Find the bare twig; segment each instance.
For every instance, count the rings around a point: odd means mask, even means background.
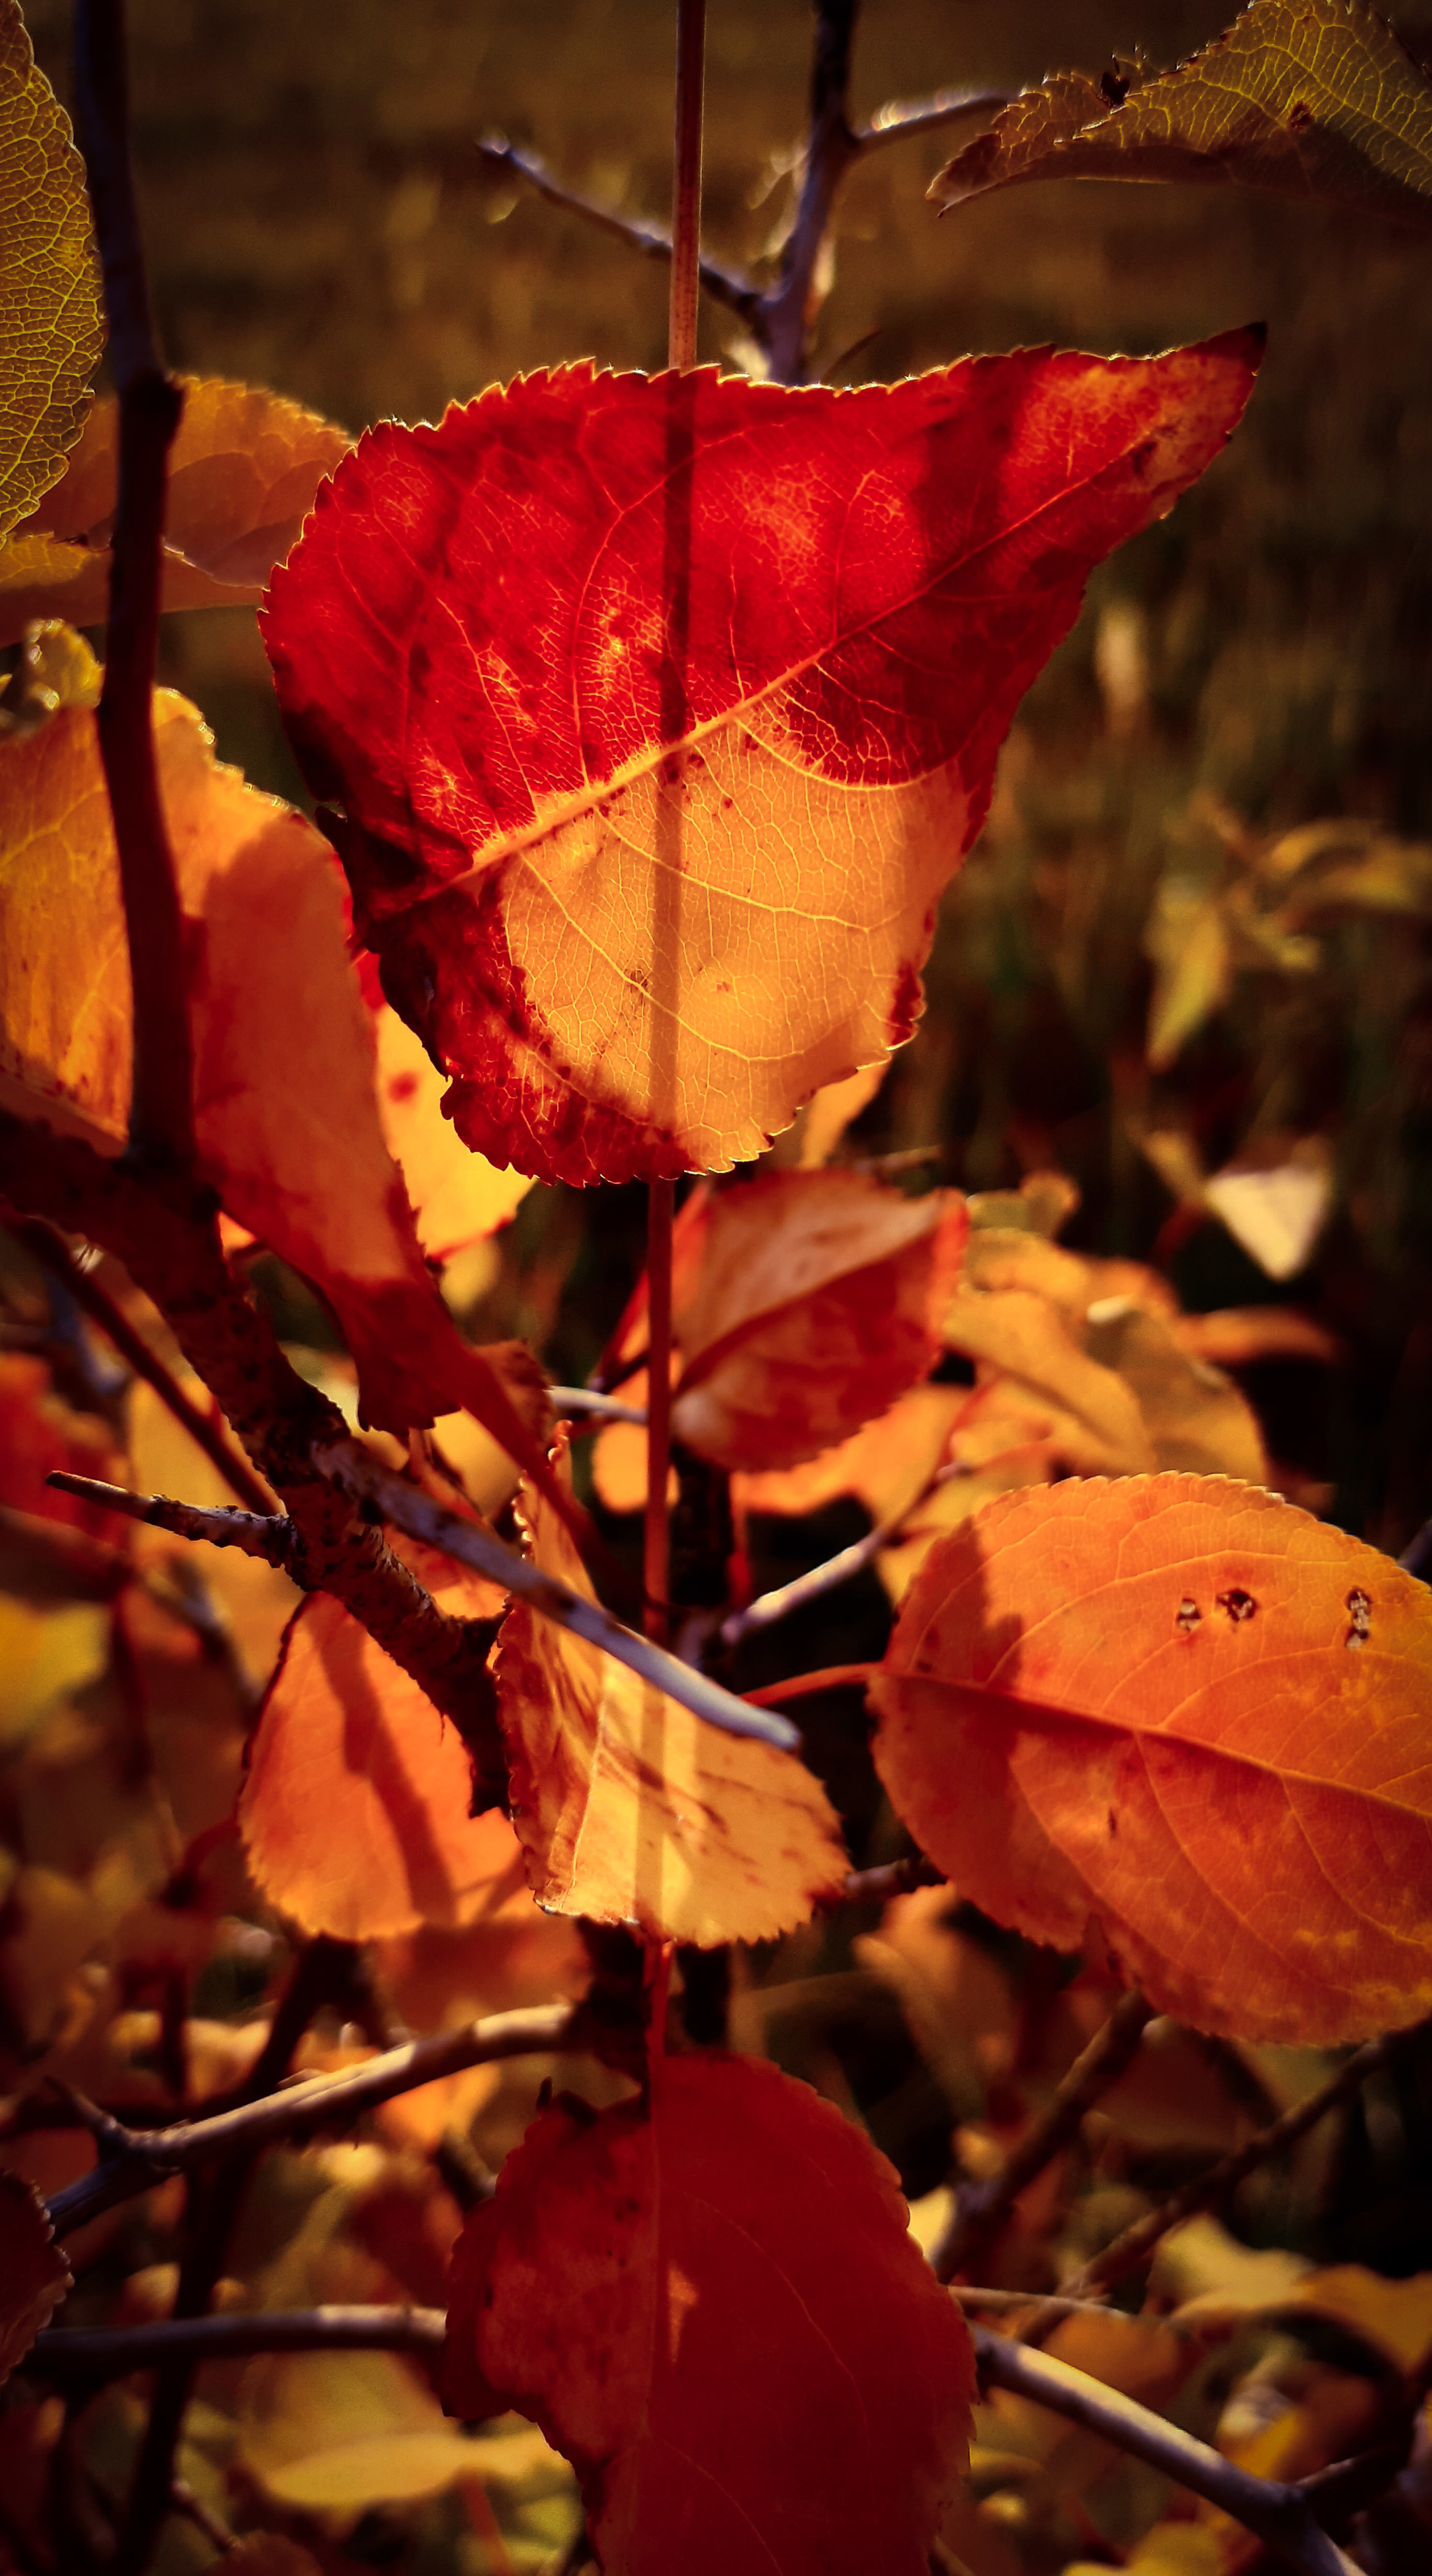
[[[865,1661],[830,1666],[791,1676],[744,1695],[744,1706],[759,1709],[775,1709],[790,1700],[814,1694],[829,1689],[865,1686],[880,1668],[878,1661]]]
[[[128,73],[123,0],[75,0],[75,85],[77,128],[94,212],[109,322],[109,355],[119,401],[119,461],[104,682],[97,716],[100,748],[111,803],[125,907],[134,1003],[134,1055],[130,1123],[131,1144],[144,1155],[184,1168],[193,1160],[192,1057],[179,895],[160,796],[153,735],[152,700],[160,609],[161,558],[168,452],[180,418],[182,395],[160,364],[151,314],[129,152]]]
[[[1069,2295],[1082,2296],[1110,2288],[1149,2257],[1161,2238],[1182,2220],[1221,2201],[1250,2173],[1292,2144],[1385,2067],[1399,2033],[1358,2048],[1329,2081],[1126,2230],[1060,2287]]]
[[[485,163],[525,182],[546,201],[589,222],[647,256],[666,262],[672,258],[672,236],[660,227],[600,206],[557,181],[539,160],[498,135],[486,138],[478,147]],[[703,255],[699,263],[700,286],[715,300],[751,324],[761,303],[760,290],[737,272]]]
[[[626,1628],[605,1609],[520,1557],[491,1533],[461,1519],[379,1465],[356,1440],[346,1436],[316,1445],[318,1467],[346,1492],[409,1535],[452,1556],[513,1593],[544,1615],[609,1653],[699,1717],[731,1733],[755,1736],[789,1750],[799,1745],[799,1733],[785,1720],[760,1715],[761,1699],[740,1699],[651,1641]]]
[[[706,0],[677,0],[672,251],[668,329],[668,367],[681,371],[694,365],[696,357],[701,195]]]
[[[633,1406],[591,1389],[554,1386],[547,1389],[554,1416],[558,1418],[592,1416],[603,1422],[621,1422],[644,1427],[648,1419],[646,1408]]]
[[[161,2129],[123,2131],[121,2144],[91,2172],[56,2195],[48,2207],[58,2233],[144,2192],[174,2172],[183,2172],[237,2149],[255,2150],[330,2125],[344,2126],[382,2102],[470,2066],[526,2055],[569,2050],[582,2046],[581,2008],[561,2005],[495,2015],[461,2028],[410,2041],[353,2069],[307,2078],[233,2109]]]
[[[112,2378],[172,2361],[196,2364],[269,2352],[384,2350],[429,2353],[441,2349],[447,2321],[442,2310],[397,2306],[328,2305],[312,2308],[160,2320],[129,2327],[98,2329],[49,2328],[40,2334],[27,2357],[27,2367],[55,2377]]]
[[[1095,2433],[1216,2506],[1253,2531],[1282,2563],[1306,2576],[1357,2576],[1350,2563],[1320,2526],[1311,2499],[1296,2486],[1276,2484],[1253,2475],[1137,2403],[1055,2357],[977,2327],[972,2330],[981,2380],[1027,2397]]]
[[[1018,2197],[1076,2134],[1086,2112],[1102,2097],[1133,2060],[1153,2010],[1136,1988],[1129,1990],[1063,2078],[1041,2117],[1013,2150],[999,2173],[984,2181],[960,2185],[949,2225],[930,2258],[937,2277],[946,2283],[988,2249],[1007,2220]],[[1091,2283],[1069,2284],[1069,2295],[1086,2295]]]
[[[293,1559],[297,1540],[296,1526],[285,1516],[220,1506],[194,1506],[162,1496],[142,1496],[103,1481],[54,1469],[46,1478],[47,1485],[142,1524],[158,1527],[188,1540],[237,1549],[287,1571]]]
[[[942,1884],[944,1874],[922,1855],[916,1854],[848,1874],[841,1902],[860,1902],[886,1900],[922,1887]]]
[[[108,1292],[74,1255],[56,1227],[40,1217],[21,1220],[13,1229],[28,1248],[100,1328],[136,1374],[145,1380],[246,1506],[258,1512],[267,1512],[271,1500],[261,1480],[218,1423],[196,1404],[164,1361],[154,1352]]]
[[[946,88],[933,94],[929,99],[915,101],[895,100],[885,103],[866,124],[853,129],[851,138],[857,153],[865,154],[942,128],[968,114],[997,112],[1010,104],[1009,91]]]
[[[1044,2323],[1052,2324],[1072,2315],[1092,2313],[1109,2314],[1108,2304],[1098,2299],[1086,2300],[1060,2295],[1044,2295],[1037,2291],[958,2284],[951,2287],[951,2295],[966,2313],[997,2315],[1037,2314]]]
[[[646,1452],[647,1481],[643,1528],[643,1578],[646,1601],[645,1625],[648,1637],[664,1644],[670,1626],[668,1608],[670,1561],[667,1487],[670,1456],[671,1416],[672,1266],[673,1251],[674,1189],[670,1181],[654,1181],[648,1190],[647,1269],[649,1304],[648,1394]]]
[[[719,1630],[722,1643],[729,1647],[804,1608],[855,1578],[897,1539],[913,1513],[940,1486],[967,1472],[961,1466],[937,1468],[906,1505],[871,1528],[864,1536],[798,1577],[756,1598],[743,1609],[729,1615]]]

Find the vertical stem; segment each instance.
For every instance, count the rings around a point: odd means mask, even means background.
[[[674,1184],[668,1180],[650,1184],[648,1209],[649,1372],[644,1577],[647,1633],[659,1641],[665,1639],[669,1556],[666,1494],[670,1441],[671,1270]],[[669,310],[668,365],[681,372],[694,365],[696,350],[704,78],[705,0],[678,0],[675,105],[675,153],[672,257]]]
[[[179,421],[183,397],[160,363],[150,306],[129,149],[129,109],[124,0],[75,0],[75,113],[103,266],[111,364],[119,399],[119,467],[103,689],[97,718],[100,746],[113,817],[128,931],[134,1010],[134,1059],[130,1124],[131,1147],[152,1159],[182,1168],[192,1161],[192,1056],[183,955],[183,926],[173,862],[160,798],[153,735],[152,699],[161,597],[162,545],[168,454]]]

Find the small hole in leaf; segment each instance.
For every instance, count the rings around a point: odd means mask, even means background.
[[[1346,1605],[1350,1620],[1349,1630],[1344,1642],[1349,1649],[1360,1649],[1370,1637],[1371,1599],[1364,1589],[1355,1586],[1346,1597]]]
[[[1306,101],[1297,101],[1289,108],[1287,121],[1289,129],[1295,133],[1305,132],[1314,122],[1314,111]]]
[[[1201,1613],[1196,1603],[1191,1597],[1185,1596],[1181,1601],[1177,1610],[1175,1624],[1185,1634],[1192,1634],[1201,1623]]]
[[[1240,1624],[1252,1618],[1258,1606],[1254,1597],[1244,1590],[1233,1588],[1217,1595],[1217,1606],[1226,1612],[1231,1624]]]

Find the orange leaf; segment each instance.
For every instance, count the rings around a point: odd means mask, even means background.
[[[255,1878],[269,1900],[310,1933],[362,1941],[412,1932],[422,1924],[460,1926],[484,1912],[493,1881],[512,1865],[512,1829],[498,1812],[471,1818],[472,1767],[461,1740],[412,1681],[332,1596],[315,1594],[295,1613],[253,1737],[239,1809],[240,1829]]]
[[[516,1601],[504,1621],[495,1671],[512,1781],[512,1813],[527,1859],[529,1882],[544,1908],[606,1922],[634,1920],[650,1933],[704,1946],[772,1937],[807,1920],[816,1902],[842,1889],[847,1867],[835,1817],[820,1785],[796,1758],[764,1743],[707,1725],[596,1647]],[[549,1506],[523,1491],[533,1559],[545,1571],[594,1598],[573,1543]]]
[[[454,2413],[477,2416],[510,2405],[531,2416],[579,2471],[593,2548],[610,2576],[728,2576],[736,2569],[786,2576],[920,2576],[965,2461],[974,2375],[968,2330],[913,2245],[893,2171],[854,2127],[804,2086],[757,2061],[704,2056],[663,2060],[651,2102],[592,2113],[564,2100],[545,2112],[504,2166],[495,2200],[470,2216],[454,2260],[443,2396]]]
[[[700,1272],[673,1315],[683,1361],[672,1410],[677,1437],[718,1464],[751,1469],[791,1467],[836,1444],[925,1376],[939,1353],[941,1319],[962,1258],[967,1229],[962,1201],[949,1191],[914,1201],[868,1177],[845,1171],[771,1172],[717,1196],[711,1211]]]
[[[348,950],[342,880],[320,835],[297,813],[214,760],[211,734],[186,700],[162,689],[153,700],[160,781],[188,934],[195,1058],[195,1120],[202,1163],[229,1213],[308,1278],[333,1307],[358,1367],[364,1419],[400,1432],[464,1405],[540,1480],[546,1465],[496,1365],[457,1334],[423,1258],[401,1176],[385,1143],[375,1094],[372,1031]],[[132,996],[117,861],[93,715],[67,705],[33,732],[0,747],[0,1096],[23,1113],[81,1127],[107,1151],[119,1147],[129,1119]]]
[[[170,456],[166,495],[163,605],[167,610],[256,603],[275,564],[283,560],[296,539],[320,482],[352,444],[345,431],[272,392],[218,379],[181,378],[185,402]],[[107,610],[110,544],[117,489],[117,405],[112,395],[93,405],[62,477],[23,524],[0,562],[0,643],[16,642],[33,618],[61,616],[81,626],[102,622]]]
[[[465,1146],[442,1110],[443,1079],[415,1034],[385,1003],[374,1014],[377,1094],[383,1133],[391,1157],[398,1164],[414,1212],[419,1242],[427,1259],[440,1263],[506,1225],[532,1185],[530,1178],[509,1168],[499,1169]]]
[[[493,389],[434,428],[377,427],[339,468],[269,597],[263,625],[286,719],[314,793],[339,801],[361,935],[382,953],[386,988],[453,1080],[452,1115],[468,1143],[548,1179],[651,1178],[753,1158],[815,1091],[883,1058],[914,1029],[937,896],[983,822],[998,748],[1020,696],[1075,617],[1087,572],[1115,545],[1163,514],[1220,449],[1248,398],[1257,343],[1245,332],[1146,362],[1032,352],[972,360],[892,387],[787,389],[696,371],[649,380],[573,366]]]
[[[731,1489],[733,1508],[741,1513],[803,1516],[847,1494],[859,1499],[875,1524],[895,1516],[915,1501],[944,1459],[952,1429],[968,1399],[964,1388],[920,1385],[910,1389],[886,1412],[868,1422],[845,1441],[795,1468],[733,1475]]]
[[[908,1597],[872,1693],[880,1720],[874,1757],[890,1797],[922,1848],[982,1909],[1036,1939],[1076,1950],[1091,1917],[1154,2002],[1198,2027],[1259,2039],[1331,2043],[1410,2023],[1432,2003],[1432,1594],[1384,1556],[1264,1492],[1217,1479],[1172,1475],[1118,1482],[1069,1483],[1001,1498],[935,1549]]]
[[[64,2250],[54,2242],[54,2229],[39,2193],[21,2175],[0,2168],[0,2332],[0,2381],[9,2377],[72,2284]]]

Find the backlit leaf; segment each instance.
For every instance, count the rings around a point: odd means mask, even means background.
[[[884,1521],[912,1503],[942,1462],[954,1421],[967,1400],[963,1388],[921,1385],[908,1390],[888,1411],[869,1422],[847,1440],[794,1468],[733,1475],[732,1504],[737,1511],[797,1516],[808,1514],[847,1494],[861,1502],[874,1522]]]
[[[197,1134],[202,1162],[228,1213],[309,1279],[333,1307],[358,1367],[364,1419],[401,1431],[465,1405],[538,1477],[544,1460],[495,1365],[458,1336],[424,1260],[400,1176],[384,1141],[375,1092],[372,1032],[348,949],[341,879],[321,838],[301,815],[214,760],[212,739],[194,707],[169,691],[156,691],[154,705],[159,776],[189,938]],[[93,715],[67,706],[31,734],[0,746],[0,1098],[25,1114],[77,1125],[111,1152],[126,1134],[130,1091],[131,1005],[127,944],[112,827]]]
[[[311,1933],[358,1941],[412,1932],[422,1923],[456,1927],[483,1910],[492,1881],[512,1862],[512,1830],[498,1812],[471,1818],[472,1768],[461,1739],[414,1683],[331,1595],[313,1594],[293,1619],[251,1745],[238,1817],[251,1868],[267,1899]]]
[[[64,2249],[55,2244],[53,2226],[38,2192],[18,2174],[0,2168],[0,2380],[9,2377],[72,2284]]]
[[[532,1184],[529,1177],[510,1168],[499,1169],[463,1144],[451,1122],[442,1115],[443,1080],[415,1034],[386,1003],[374,1017],[377,1095],[384,1140],[402,1175],[415,1218],[419,1240],[427,1259],[441,1263],[507,1224]]]
[[[1416,223],[1432,218],[1432,85],[1385,21],[1361,0],[1254,0],[1226,33],[1170,72],[1134,86],[1124,102],[1114,107],[1098,84],[1078,74],[1060,75],[1019,99],[947,165],[930,192],[947,206],[1020,179],[1090,177],[1242,184]]]
[[[678,2057],[662,2062],[652,2100],[592,2114],[561,2101],[545,2113],[504,2167],[495,2200],[469,2217],[454,2263],[443,2396],[454,2413],[481,2414],[507,2403],[530,2415],[579,2471],[593,2548],[609,2576],[729,2576],[736,2567],[790,2576],[925,2576],[928,2550],[964,2464],[973,2376],[968,2330],[911,2241],[895,2176],[861,2134],[806,2088],[752,2059]]]
[[[386,989],[451,1078],[458,1132],[495,1161],[572,1182],[674,1174],[754,1157],[814,1091],[882,1058],[914,1029],[935,899],[984,819],[997,749],[1020,696],[1074,618],[1087,572],[1115,545],[1165,512],[1221,447],[1247,399],[1257,343],[1241,333],[1149,362],[1031,353],[971,360],[895,387],[787,389],[699,372],[650,380],[571,367],[491,391],[435,428],[378,427],[344,460],[268,599],[264,631],[291,734],[314,792],[339,801],[360,934],[382,954]]]
[[[1265,1493],[1202,1477],[1063,1484],[1002,1498],[933,1552],[907,1601],[871,1695],[881,1718],[874,1756],[890,1797],[919,1844],[974,1903],[1036,1939],[1076,1950],[1090,1917],[1154,2001],[1196,2026],[1258,2038],[1330,2043],[1409,2023],[1432,2002],[1432,1595],[1384,1556]]]
[[[672,1408],[676,1436],[716,1463],[753,1469],[790,1467],[832,1446],[925,1376],[939,1352],[940,1321],[958,1272],[967,1231],[962,1202],[951,1192],[910,1201],[867,1175],[838,1172],[771,1173],[719,1194],[712,1205],[700,1270],[683,1290],[672,1321],[683,1359]]]
[[[346,432],[274,393],[221,380],[180,378],[185,403],[169,459],[161,601],[167,610],[257,603],[270,573],[295,542],[320,481],[352,443]],[[74,624],[101,623],[107,612],[112,527],[117,485],[117,406],[112,395],[94,405],[60,479],[0,554],[0,642],[16,641],[33,617],[64,617]]]
[[[71,141],[70,126],[45,77],[38,71],[17,0],[0,0],[0,358],[6,391],[0,429],[0,538],[7,534],[55,480],[85,418],[90,380],[104,340],[99,278],[82,162]]]
[[[542,1906],[603,1921],[637,1921],[647,1932],[705,1946],[771,1937],[807,1920],[816,1902],[842,1889],[847,1866],[835,1817],[820,1785],[794,1756],[706,1725],[608,1655],[516,1601],[503,1625],[495,1671],[512,1781],[512,1815],[527,1858],[529,1883]],[[591,1597],[591,1588],[570,1538],[549,1505],[525,1492],[522,1504],[537,1566]]]

